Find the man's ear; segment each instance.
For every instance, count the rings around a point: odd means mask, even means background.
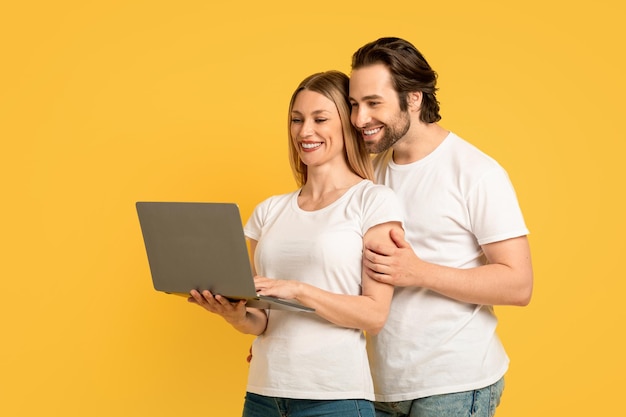
[[[419,111],[421,108],[421,106],[423,94],[421,91],[414,91],[416,92],[412,92],[408,93],[408,101],[409,109],[413,111]]]

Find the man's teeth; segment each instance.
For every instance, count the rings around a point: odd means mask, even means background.
[[[308,143],[302,143],[302,147],[305,149],[311,149],[316,148],[322,145],[320,144],[322,143],[312,143],[314,144]]]
[[[363,130],[364,135],[372,135],[379,132],[381,129],[380,127],[378,128],[366,130]]]

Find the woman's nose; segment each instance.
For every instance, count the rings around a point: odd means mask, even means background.
[[[304,121],[301,126],[300,135],[300,136],[305,137],[311,136],[314,132],[313,123],[309,121]]]

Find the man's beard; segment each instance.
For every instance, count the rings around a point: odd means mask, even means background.
[[[399,116],[389,124],[385,124],[383,137],[378,141],[369,143],[365,141],[367,152],[377,154],[383,152],[391,148],[394,144],[405,136],[411,125],[410,115],[408,111],[400,111]]]

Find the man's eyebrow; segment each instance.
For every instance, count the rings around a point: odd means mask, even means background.
[[[373,94],[374,95],[369,95],[362,97],[362,100],[369,100],[378,99],[382,99],[383,97],[379,95]],[[350,95],[349,99],[352,100],[356,101],[356,99],[351,96]]]

